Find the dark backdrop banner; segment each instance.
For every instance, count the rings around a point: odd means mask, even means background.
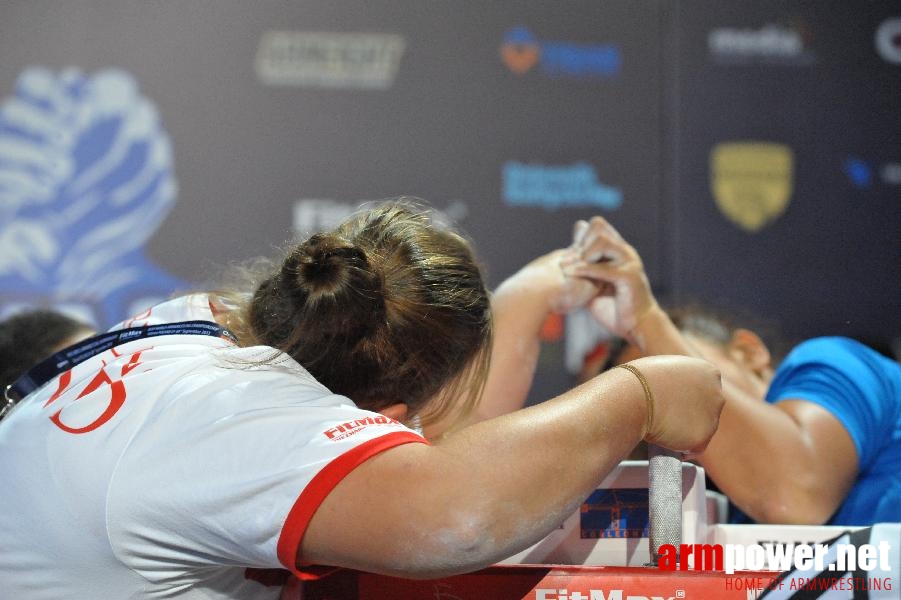
[[[775,320],[790,338],[829,334],[850,335],[890,352],[901,336],[901,159],[900,146],[901,12],[894,2],[788,2],[722,3],[713,1],[455,2],[379,0],[332,3],[221,0],[159,1],[78,0],[4,3],[0,15],[0,316],[34,305],[55,306],[105,327],[176,291],[205,287],[231,262],[273,253],[294,237],[332,224],[364,201],[409,194],[425,199],[473,238],[493,285],[545,250],[568,245],[574,220],[601,213],[640,250],[655,288],[667,302],[695,301]],[[549,321],[533,401],[561,391],[602,334],[580,315]]]

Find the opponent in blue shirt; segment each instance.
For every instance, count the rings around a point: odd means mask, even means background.
[[[857,460],[857,476],[830,523],[853,525],[876,522],[901,522],[901,365],[850,338],[826,337],[809,340],[796,347],[778,367],[766,396],[767,401],[773,403],[788,399],[799,399],[822,406],[843,425],[853,441]]]
[[[684,311],[680,314],[663,311],[652,293],[641,259],[635,249],[604,219],[596,217],[581,226],[584,236],[576,235],[575,254],[561,267],[565,276],[587,278],[595,283],[599,294],[587,307],[596,320],[609,332],[626,340],[638,355],[683,354],[707,359],[720,369],[727,401],[716,432],[705,451],[692,457],[705,468],[708,476],[740,511],[756,522],[775,523],[865,525],[880,522],[901,522],[901,365],[847,338],[816,338],[799,345],[781,363],[754,331],[730,325],[705,311]]]

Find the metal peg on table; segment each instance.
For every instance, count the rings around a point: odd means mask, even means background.
[[[655,446],[650,446],[649,451],[649,548],[652,566],[657,566],[660,558],[659,548],[666,544],[672,544],[678,552],[682,537],[682,477],[681,454]]]

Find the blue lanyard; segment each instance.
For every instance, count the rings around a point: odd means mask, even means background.
[[[7,387],[4,392],[6,403],[0,410],[0,420],[20,400],[49,381],[65,371],[72,368],[88,359],[114,347],[134,340],[167,335],[200,335],[225,338],[237,343],[237,338],[228,330],[213,322],[198,320],[152,325],[123,329],[100,334],[63,349],[37,364]]]

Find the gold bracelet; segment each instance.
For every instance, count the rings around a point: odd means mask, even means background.
[[[625,363],[616,366],[627,370],[635,375],[640,382],[644,390],[645,394],[647,409],[647,426],[645,434],[641,437],[645,437],[650,433],[654,415],[654,398],[648,382],[642,373],[635,366]]]

